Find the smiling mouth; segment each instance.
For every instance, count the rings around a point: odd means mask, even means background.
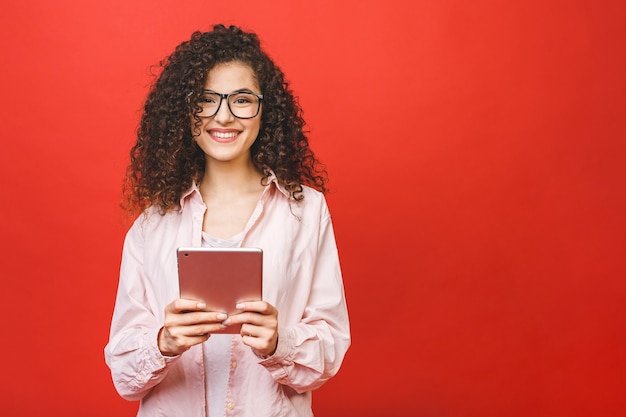
[[[211,131],[212,135],[220,139],[230,139],[235,137],[239,133],[235,132],[225,132]]]

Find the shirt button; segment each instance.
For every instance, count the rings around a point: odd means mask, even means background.
[[[227,405],[227,409],[232,411],[234,408],[234,404],[232,403],[228,403]]]
[[[231,368],[234,369],[237,367],[237,363],[236,361],[232,361],[231,364]]]

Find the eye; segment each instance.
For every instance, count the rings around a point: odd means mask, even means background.
[[[251,103],[252,101],[250,97],[246,95],[237,95],[233,101],[233,102],[239,104]]]
[[[240,107],[245,106],[249,106],[255,104],[258,100],[256,96],[252,94],[248,93],[241,93],[231,96],[230,104],[233,105]]]
[[[217,99],[215,95],[206,94],[201,97],[201,102],[206,103],[217,103]]]

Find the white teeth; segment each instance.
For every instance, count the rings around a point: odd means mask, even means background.
[[[236,136],[236,132],[219,132],[213,131],[215,132],[212,132],[214,136],[225,139],[228,138],[232,138]]]

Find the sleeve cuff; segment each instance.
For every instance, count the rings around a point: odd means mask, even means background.
[[[288,383],[288,377],[287,368],[293,366],[293,361],[295,338],[294,329],[279,331],[279,337],[276,349],[273,355],[266,357],[257,354],[253,351],[256,356],[260,359],[259,363],[267,369],[276,381],[283,384]]]

